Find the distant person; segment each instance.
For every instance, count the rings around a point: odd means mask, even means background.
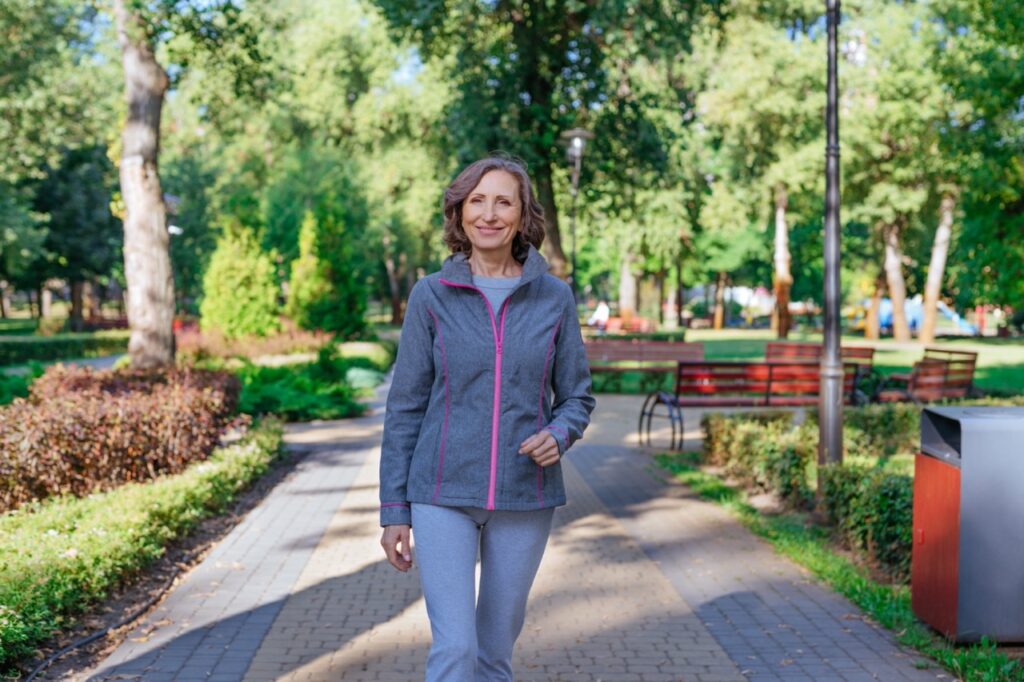
[[[596,327],[598,330],[603,331],[606,329],[608,320],[610,316],[610,308],[607,302],[603,300],[601,300],[587,322],[588,326]]]
[[[444,240],[452,252],[439,271],[420,280],[411,291],[386,409],[380,468],[382,544],[389,562],[402,573],[413,565],[409,536],[414,535],[419,572],[433,639],[427,662],[427,682],[512,681],[512,650],[523,626],[527,599],[549,536],[554,508],[566,503],[560,461],[572,443],[583,435],[595,403],[572,291],[567,284],[548,273],[548,265],[538,250],[544,238],[544,216],[522,164],[502,158],[485,158],[466,167],[444,193]],[[474,578],[478,553],[481,564],[479,596]]]

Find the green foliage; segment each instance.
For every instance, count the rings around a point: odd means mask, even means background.
[[[286,313],[302,328],[330,331],[342,338],[350,338],[362,332],[365,327],[365,293],[352,268],[353,249],[348,236],[338,227],[326,230],[320,228],[311,212],[306,213],[299,236],[299,256],[292,264]]]
[[[75,281],[99,278],[109,273],[122,258],[121,249],[122,232],[121,223],[111,214],[111,195],[117,174],[107,155],[106,146],[93,146],[64,151],[58,165],[48,169],[35,190],[34,210],[46,216],[45,258],[39,259],[36,266],[50,276]]]
[[[242,382],[240,410],[250,414],[273,414],[289,421],[303,421],[315,419],[337,419],[361,415],[365,408],[357,401],[358,393],[351,383],[358,382],[365,386],[376,385],[382,376],[373,360],[362,358],[341,358],[333,345],[321,349],[315,362],[274,367],[267,367],[247,364],[237,372]]]
[[[108,492],[94,494],[85,498],[63,497],[28,506],[0,517],[0,670],[8,673],[16,663],[35,654],[35,647],[72,622],[75,614],[106,597],[115,586],[122,584],[163,554],[168,543],[190,531],[202,519],[221,512],[244,489],[266,471],[281,450],[282,430],[278,422],[266,421],[250,431],[241,442],[216,450],[207,460],[194,464],[183,472],[146,483],[130,483]]]
[[[850,462],[839,466],[828,466],[821,471],[824,487],[822,497],[823,505],[831,521],[849,545],[864,551],[867,556],[880,564],[899,582],[905,582],[909,577],[912,540],[912,509],[913,477],[905,475],[889,473],[877,467]]]
[[[129,338],[128,333],[120,330],[91,333],[70,333],[44,337],[38,336],[0,336],[0,366],[24,364],[33,361],[63,360],[107,356],[126,352]]]
[[[264,336],[279,329],[278,318],[277,288],[273,278],[274,266],[270,259],[261,249],[250,231],[236,224],[230,224],[218,241],[203,279],[204,297],[200,306],[202,330],[216,330],[230,339],[248,335]]]
[[[198,302],[202,292],[202,278],[216,245],[215,217],[213,210],[213,193],[216,181],[216,173],[210,161],[205,157],[201,148],[190,148],[184,153],[164,153],[161,159],[161,181],[166,193],[178,198],[173,215],[169,216],[168,223],[178,228],[181,232],[170,235],[170,254],[179,313],[198,314]]]
[[[30,363],[28,374],[9,374],[0,372],[0,406],[9,404],[16,398],[26,398],[29,394],[29,388],[34,380],[43,374],[44,370],[43,366],[37,362]]]

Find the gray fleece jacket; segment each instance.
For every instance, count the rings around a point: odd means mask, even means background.
[[[553,434],[562,455],[584,432],[595,404],[591,391],[591,380],[571,290],[564,282],[549,274],[546,260],[532,246],[523,267],[522,280],[496,312],[473,281],[465,253],[446,258],[441,271],[419,280],[410,294],[391,386],[387,401],[380,469],[381,525],[411,524],[410,502],[500,510],[531,510],[565,504],[565,492],[560,464],[542,467],[517,451],[522,440],[544,429]]]

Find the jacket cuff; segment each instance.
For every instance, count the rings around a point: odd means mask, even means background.
[[[407,525],[411,526],[411,509],[408,503],[403,502],[399,503],[382,503],[380,511],[380,525],[384,527],[392,525]]]
[[[563,455],[569,447],[570,443],[568,431],[564,428],[556,424],[552,423],[544,427],[544,430],[550,432],[555,439],[559,449],[559,456]]]

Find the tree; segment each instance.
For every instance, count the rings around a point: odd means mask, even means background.
[[[365,294],[352,268],[346,266],[352,258],[350,245],[343,230],[319,225],[313,213],[306,211],[299,237],[299,257],[292,262],[287,313],[301,327],[335,332],[340,338],[352,338],[364,330]]]
[[[66,150],[59,165],[49,170],[36,189],[34,207],[37,212],[46,216],[47,236],[44,247],[50,259],[49,275],[67,279],[71,288],[71,306],[70,323],[73,330],[80,330],[83,322],[85,284],[109,273],[120,253],[120,224],[111,213],[110,202],[114,173],[105,148],[97,146]]]
[[[426,58],[445,61],[456,93],[448,112],[446,128],[460,166],[499,148],[525,159],[547,218],[545,249],[556,275],[566,275],[566,262],[556,198],[555,170],[562,162],[561,132],[577,125],[589,124],[591,115],[603,116],[608,130],[597,133],[594,155],[585,167],[603,166],[607,174],[623,177],[616,166],[647,163],[646,154],[603,156],[601,141],[616,138],[611,128],[631,128],[643,110],[632,96],[628,80],[612,81],[608,74],[611,59],[618,75],[626,73],[638,56],[680,54],[698,14],[717,8],[718,2],[657,3],[633,0],[603,3],[521,0],[504,3],[421,4],[404,0],[379,0],[377,4],[397,34],[414,39]],[[646,143],[644,136],[620,136],[616,151],[633,142]]]
[[[173,363],[174,339],[172,328],[175,305],[173,275],[170,262],[166,213],[159,173],[160,126],[164,97],[169,85],[168,75],[156,58],[157,39],[169,35],[187,38],[189,50],[219,52],[233,73],[243,73],[255,58],[253,49],[247,54],[254,59],[239,65],[236,53],[227,50],[233,37],[248,45],[249,34],[238,20],[240,10],[229,0],[190,3],[177,0],[161,0],[148,8],[123,0],[114,0],[113,9],[124,72],[127,113],[122,131],[120,169],[121,191],[125,207],[124,228],[124,252],[129,322],[132,330],[129,347],[133,367],[150,367]],[[244,80],[240,77],[236,84],[242,86]],[[180,61],[187,66],[187,57]]]
[[[201,329],[217,331],[230,339],[249,335],[264,336],[278,329],[278,289],[274,276],[274,266],[267,254],[262,251],[252,232],[235,221],[226,224],[203,278],[204,297],[200,305]]]
[[[957,102],[942,130],[943,151],[955,166],[960,186],[956,202],[961,218],[955,221],[951,261],[953,265],[947,291],[962,305],[993,303],[1024,309],[1024,196],[1024,136],[1019,104],[1024,96],[1024,18],[1015,0],[938,0],[931,4],[938,29],[933,36],[932,53],[947,90]]]
[[[824,145],[824,54],[822,36],[811,29],[823,8],[795,2],[779,6],[739,2],[734,13],[719,32],[700,42],[702,57],[708,64],[698,101],[699,112],[715,137],[721,169],[719,182],[742,186],[752,199],[748,213],[752,228],[758,224],[773,227],[772,279],[776,302],[772,325],[780,338],[787,338],[791,322],[789,311],[793,274],[789,235],[793,224],[806,220],[820,221],[820,211],[809,212],[808,194],[819,195],[824,164],[820,153]]]
[[[844,99],[851,111],[841,132],[843,137],[846,214],[853,221],[872,224],[883,246],[885,281],[893,308],[893,337],[900,341],[910,340],[910,331],[904,308],[908,290],[904,269],[910,260],[908,246],[921,239],[925,223],[935,204],[935,190],[948,162],[937,143],[941,124],[946,120],[951,106],[931,61],[927,39],[929,28],[922,8],[918,5],[865,2],[866,14],[848,22],[847,30],[858,47],[847,51],[847,60],[858,67],[848,71]]]

